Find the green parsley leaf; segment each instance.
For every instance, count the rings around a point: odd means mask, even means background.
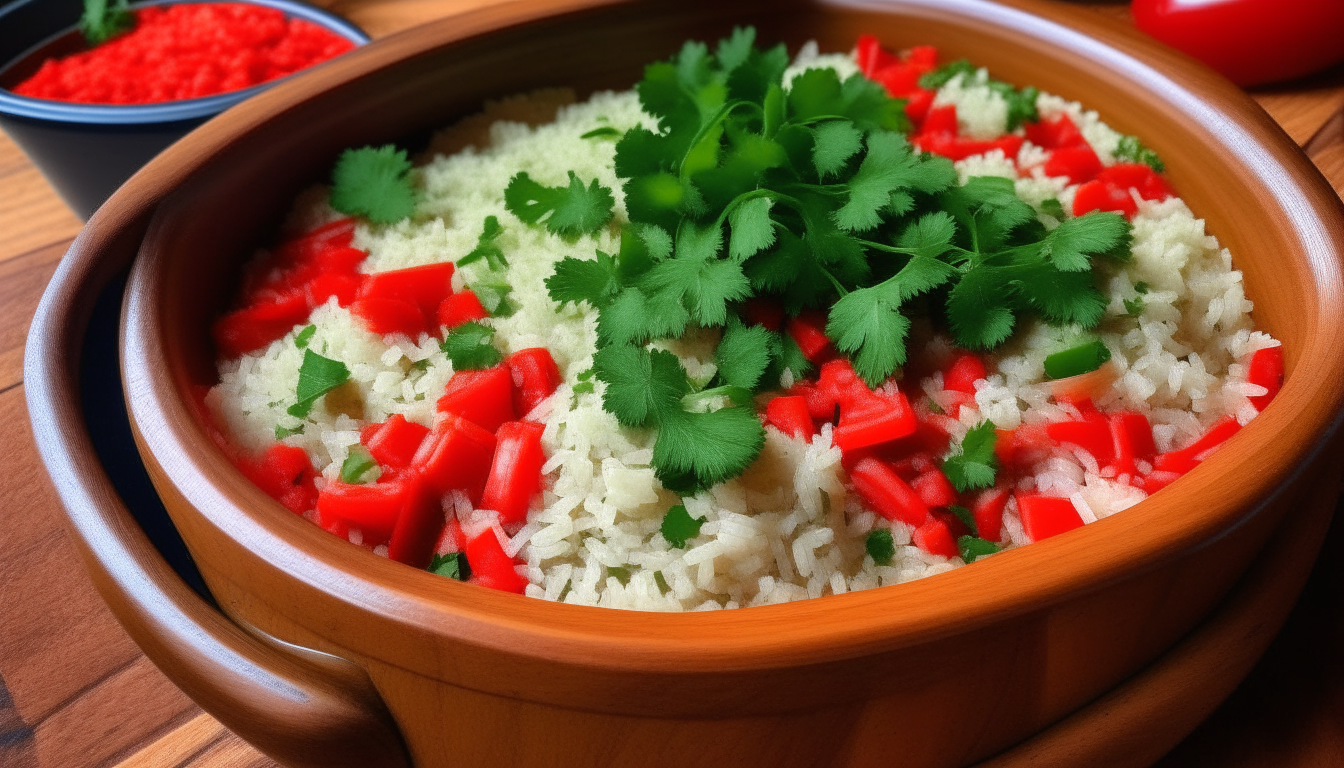
[[[1117,159],[1146,164],[1159,174],[1165,170],[1165,165],[1159,156],[1152,150],[1148,148],[1135,136],[1126,135],[1121,137],[1117,148],[1114,154]]]
[[[917,258],[937,259],[953,247],[952,241],[956,233],[956,222],[946,211],[935,211],[921,216],[917,221],[906,227],[896,242],[897,247],[904,249]]]
[[[427,571],[437,575],[462,581],[468,581],[471,575],[471,570],[469,562],[464,552],[452,552],[444,554],[435,554]]]
[[[483,259],[487,262],[490,269],[498,271],[507,268],[508,263],[501,248],[493,242],[504,232],[496,216],[490,215],[485,218],[482,233],[479,237],[475,248],[456,262],[457,266],[462,267]]]
[[[410,178],[412,166],[405,151],[390,144],[376,148],[369,146],[358,149],[347,149],[341,154],[333,171],[329,204],[336,210],[351,215],[360,215],[375,223],[390,224],[409,217],[415,210],[416,194]]]
[[[973,535],[978,535],[978,527],[976,524],[973,513],[968,509],[962,506],[956,505],[949,505],[948,510],[970,530]]]
[[[284,427],[278,424],[274,431],[275,439],[279,441],[296,434],[301,434],[305,431],[306,423],[301,423],[295,427]]]
[[[597,250],[595,260],[584,260],[567,257],[556,264],[553,274],[544,281],[551,299],[558,302],[562,308],[569,302],[577,303],[585,301],[595,308],[605,307],[619,293],[621,286],[617,274],[616,260],[609,255]]]
[[[613,138],[618,138],[622,136],[622,132],[610,126],[600,126],[581,135],[580,138],[585,139],[598,138],[602,139]]]
[[[771,361],[772,332],[762,326],[745,326],[735,321],[730,323],[715,352],[715,362],[718,369],[717,377],[726,385],[754,391]]]
[[[315,325],[309,324],[298,333],[295,338],[295,346],[300,349],[305,348],[317,330]]]
[[[296,392],[297,402],[286,411],[297,418],[305,418],[317,399],[349,380],[350,372],[344,363],[321,356],[310,349],[306,349],[300,368]]]
[[[128,5],[128,0],[117,0],[109,7],[107,0],[84,0],[83,13],[79,22],[79,28],[89,46],[97,46],[133,28],[135,24],[135,18]]]
[[[355,445],[350,448],[349,452],[340,469],[340,481],[349,484],[362,484],[375,481],[381,474],[381,468],[366,448],[360,445]]]
[[[1001,550],[999,545],[981,538],[970,536],[962,536],[957,539],[957,545],[961,558],[968,564],[982,557],[996,553]]]
[[[865,539],[865,548],[867,553],[877,565],[885,566],[890,564],[895,554],[895,545],[891,531],[887,528],[878,528],[871,531]]]
[[[973,488],[986,488],[993,485],[998,468],[998,462],[994,450],[997,438],[994,422],[986,420],[968,431],[962,441],[943,461],[943,471],[959,492],[964,492]]]
[[[570,170],[568,187],[546,187],[532,180],[526,172],[519,173],[512,178],[504,193],[506,208],[526,224],[535,225],[544,222],[548,232],[564,236],[596,233],[611,219],[614,203],[611,190],[599,184],[595,178],[586,188],[574,172]]]
[[[499,364],[504,357],[492,344],[494,329],[473,320],[451,329],[440,344],[440,348],[452,363],[454,370],[483,370]]]
[[[669,509],[663,519],[660,529],[662,536],[674,548],[685,549],[688,541],[698,536],[702,525],[707,521],[707,517],[691,518],[684,505],[676,505]]]

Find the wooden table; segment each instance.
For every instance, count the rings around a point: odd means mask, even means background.
[[[154,767],[267,766],[274,765],[203,712],[163,676],[126,635],[88,582],[66,533],[62,511],[37,456],[24,407],[22,352],[28,325],[44,287],[80,224],[11,141],[0,133],[0,456],[6,457],[0,476],[0,691],[0,765],[14,768],[96,766]],[[1344,520],[1336,520],[1310,582],[1281,635],[1250,676],[1216,714],[1161,762],[1160,766],[1296,767],[1344,765]],[[1344,68],[1290,87],[1256,91],[1253,95],[1315,162],[1340,193],[1344,186]],[[375,37],[495,0],[318,0],[363,26]],[[1094,4],[1089,9],[1129,23],[1125,4]]]

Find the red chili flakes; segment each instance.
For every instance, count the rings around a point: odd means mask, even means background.
[[[13,90],[19,95],[52,100],[96,104],[145,104],[197,98],[241,89],[279,78],[351,50],[354,43],[313,23],[297,19],[288,19],[277,9],[241,3],[191,3],[138,9],[134,30],[89,51],[45,61],[40,70]]]

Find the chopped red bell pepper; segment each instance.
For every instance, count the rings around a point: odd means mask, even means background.
[[[393,414],[387,421],[368,425],[361,431],[361,442],[369,451],[370,455],[383,467],[389,469],[401,469],[411,465],[413,459],[425,438],[430,432],[429,428],[417,423],[408,421],[400,414]]]
[[[974,382],[985,378],[987,374],[987,369],[980,357],[970,352],[963,352],[957,353],[944,371],[944,389],[971,394],[975,393]]]
[[[414,338],[426,331],[426,323],[423,315],[416,305],[410,302],[396,299],[365,296],[357,299],[350,303],[349,308],[351,314],[360,319],[366,329],[373,333],[383,335],[394,333],[402,333]]]
[[[1082,184],[1095,178],[1103,169],[1101,161],[1090,145],[1084,143],[1079,145],[1063,147],[1053,150],[1044,165],[1044,171],[1047,176],[1063,176],[1068,178],[1070,184]]]
[[[460,524],[456,517],[449,515],[446,523],[433,549],[436,554],[445,554],[463,551],[466,545],[466,539]]]
[[[1006,487],[995,487],[982,492],[972,504],[971,509],[976,525],[979,538],[998,543],[1002,538],[1002,522],[1003,512],[1009,497],[1010,489]]]
[[[342,218],[319,226],[295,238],[281,244],[276,251],[284,260],[291,263],[306,260],[329,248],[347,248],[352,243],[356,221],[352,218]]]
[[[440,304],[437,310],[437,321],[440,326],[451,329],[468,322],[481,320],[489,317],[489,313],[480,302],[474,291],[468,289],[448,296]]]
[[[414,338],[421,333],[433,332],[439,306],[452,293],[451,282],[454,266],[450,261],[366,275],[357,299],[351,306],[352,313],[361,318],[372,332],[384,334],[398,331]]]
[[[928,506],[920,497],[890,466],[873,457],[866,457],[859,460],[850,471],[850,479],[856,490],[870,508],[888,520],[898,520],[915,527],[923,525],[930,513]]]
[[[906,115],[914,125],[918,126],[922,124],[931,108],[937,93],[931,90],[920,89],[915,91],[908,96],[904,109]]]
[[[1023,124],[1027,140],[1040,147],[1051,150],[1085,144],[1086,140],[1067,113],[1061,113],[1055,119]]]
[[[789,391],[790,395],[802,397],[806,403],[810,417],[818,422],[833,422],[837,417],[836,408],[837,402],[834,396],[823,391],[816,386],[804,383],[794,385]]]
[[[1148,200],[1161,200],[1173,196],[1171,188],[1156,171],[1143,163],[1119,163],[1105,168],[1092,180],[1082,185],[1076,190],[1073,207],[1075,216],[1080,216],[1093,210],[1120,212],[1130,219],[1137,211],[1137,206],[1129,190],[1136,190],[1141,198]]]
[[[834,431],[834,442],[843,452],[881,444],[908,436],[915,433],[918,423],[915,413],[902,393],[898,392],[893,396],[875,392],[868,399],[842,404],[840,420]]]
[[[948,525],[945,521],[935,516],[930,516],[924,523],[916,528],[912,535],[913,543],[921,549],[932,554],[951,558],[959,556],[959,551]]]
[[[421,491],[419,479],[412,477],[402,477],[370,485],[357,485],[340,482],[329,483],[317,496],[317,511],[323,520],[331,517],[340,518],[350,525],[360,528],[366,543],[373,544],[385,542],[392,534],[403,511],[409,503],[419,502]]]
[[[1259,349],[1252,356],[1248,366],[1247,382],[1267,388],[1266,394],[1249,398],[1252,404],[1259,410],[1263,411],[1281,389],[1284,377],[1284,362],[1282,346]]]
[[[958,131],[957,110],[955,104],[946,104],[941,106],[930,109],[920,129],[919,135],[950,134],[955,135]]]
[[[1068,443],[1087,451],[1097,462],[1099,467],[1106,466],[1114,462],[1114,450],[1109,425],[1103,420],[1084,420],[1052,423],[1046,425],[1045,430],[1050,439],[1058,443]]]
[[[831,341],[825,334],[826,315],[818,310],[806,310],[797,316],[789,319],[786,324],[786,330],[806,358],[814,364],[820,364],[834,357],[836,353]]]
[[[1188,447],[1157,456],[1153,463],[1154,469],[1184,474],[1192,469],[1207,457],[1208,453],[1239,431],[1241,425],[1234,416],[1229,415],[1221,418],[1214,423],[1205,434]]]
[[[790,437],[807,440],[814,434],[814,427],[806,399],[801,396],[783,396],[773,398],[766,404],[765,413],[766,421]]]
[[[541,468],[545,461],[541,440],[545,425],[526,421],[511,421],[500,426],[496,434],[497,444],[480,507],[499,512],[501,525],[511,525],[525,521],[530,501],[541,486]]]
[[[561,381],[560,371],[547,348],[537,347],[520,350],[506,358],[506,367],[512,372],[514,406],[515,412],[521,416],[525,416],[556,391]]]
[[[1032,541],[1039,541],[1083,526],[1084,522],[1069,499],[1027,494],[1016,494],[1019,512],[1025,532]]]
[[[1136,471],[1136,460],[1150,461],[1156,453],[1156,449],[1150,423],[1142,413],[1124,411],[1108,415],[1108,428],[1111,436],[1114,461],[1117,473],[1133,475]]]
[[[879,451],[883,457],[892,461],[918,455],[927,456],[942,456],[947,452],[951,439],[950,434],[943,428],[931,420],[918,420],[915,431],[911,435],[896,440],[882,446]]]
[[[276,443],[268,447],[260,457],[238,456],[234,464],[253,483],[292,512],[300,514],[314,507],[318,496],[314,483],[316,472],[306,451],[300,448],[280,443]]]
[[[1024,425],[1012,430],[996,430],[995,454],[1001,466],[1008,468],[1025,469],[1046,457],[1051,452],[1052,440],[1042,425]]]
[[[513,402],[513,377],[508,365],[501,365],[494,368],[480,371],[460,371],[453,374],[446,387],[445,394],[437,401],[437,411],[454,413],[492,432],[498,429],[501,424],[518,418]]]
[[[496,447],[496,437],[488,430],[451,412],[440,415],[430,436],[422,442],[411,463],[433,489],[441,494],[457,489],[463,490],[475,504],[480,501]]]
[[[326,273],[315,276],[306,286],[308,301],[310,308],[315,308],[326,303],[330,297],[335,296],[339,305],[346,308],[355,300],[363,280],[355,274]]]
[[[497,536],[493,529],[487,529],[468,541],[464,550],[472,573],[470,582],[494,589],[521,594],[525,591],[528,581],[515,570],[513,561],[505,554]]]
[[[1081,216],[1092,211],[1113,212],[1120,213],[1127,218],[1132,218],[1137,212],[1137,206],[1128,189],[1123,189],[1098,179],[1094,179],[1076,188],[1073,204],[1073,212],[1075,216]]]
[[[932,467],[918,475],[912,485],[913,490],[917,493],[927,506],[933,508],[948,507],[957,501],[956,490],[943,472],[936,467]]]
[[[856,64],[864,74],[870,76],[881,68],[897,62],[897,56],[883,49],[877,37],[871,34],[865,33],[859,35],[856,40],[855,57]]]
[[[432,558],[434,547],[445,524],[445,516],[440,495],[434,492],[422,478],[407,479],[408,489],[405,502],[399,515],[388,543],[388,558],[421,569],[428,567]]]
[[[873,391],[858,376],[848,359],[840,358],[826,362],[821,366],[816,386],[821,391],[844,408],[860,402],[865,402],[873,396]]]
[[[281,338],[297,325],[306,321],[310,311],[307,295],[302,289],[278,297],[274,300],[257,303],[225,314],[212,325],[212,335],[222,358],[235,358],[265,347],[274,341]]]

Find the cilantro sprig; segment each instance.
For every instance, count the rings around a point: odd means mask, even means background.
[[[504,356],[493,345],[494,329],[477,322],[471,321],[460,325],[449,331],[440,345],[441,351],[449,358],[455,371],[468,370],[483,370],[499,364]]]
[[[107,0],[85,0],[82,15],[79,22],[79,28],[89,46],[97,46],[133,28],[135,24],[134,14],[129,9],[128,0],[115,0],[110,6]]]
[[[944,459],[942,467],[944,473],[960,493],[975,488],[987,488],[993,486],[998,469],[998,461],[994,450],[997,439],[994,422],[986,420],[968,431],[959,445]]]
[[[332,174],[332,185],[329,201],[333,208],[343,213],[362,216],[375,223],[390,224],[408,217],[415,211],[416,195],[410,176],[412,166],[405,151],[390,144],[375,148],[370,146],[346,150],[340,155]]]
[[[525,171],[512,178],[504,193],[506,208],[526,224],[537,224],[543,222],[549,231],[557,235],[572,236],[595,233],[611,219],[614,203],[611,191],[595,179],[586,187],[574,172],[570,170],[568,187],[546,187],[531,179]]]
[[[286,410],[288,414],[301,419],[306,417],[317,399],[350,380],[350,371],[344,363],[325,357],[306,347],[300,368],[296,392],[297,402]]]

